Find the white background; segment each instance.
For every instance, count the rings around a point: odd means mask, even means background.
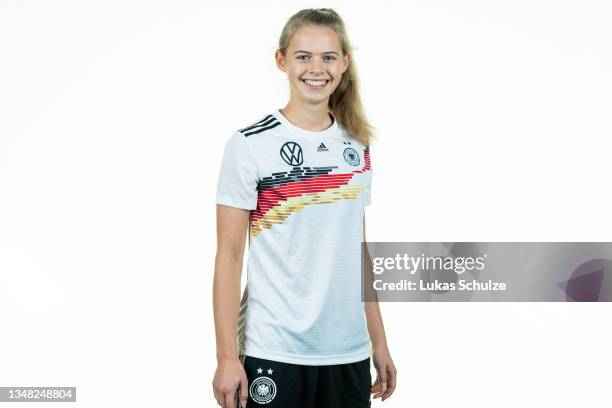
[[[303,7],[335,7],[343,17],[353,44],[366,112],[379,133],[372,147],[373,202],[367,211],[369,241],[610,241],[612,237],[610,158],[612,71],[610,10],[605,1],[539,1],[302,2],[106,1],[0,1],[0,386],[78,386],[78,407],[214,407],[211,384],[216,362],[211,290],[216,242],[214,195],[223,146],[231,133],[286,103],[289,94],[286,79],[275,67],[272,54],[286,18]],[[398,389],[392,398],[373,407],[608,407],[612,335],[609,304],[532,303],[382,303],[390,350],[398,368]]]

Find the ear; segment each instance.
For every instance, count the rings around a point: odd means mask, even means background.
[[[351,58],[351,54],[347,52],[347,53],[344,54],[343,58],[343,62],[342,73],[344,73],[348,68],[350,64]]]
[[[277,49],[275,55],[275,59],[277,67],[278,67],[281,71],[286,72],[286,63],[285,58],[280,50],[281,49]]]

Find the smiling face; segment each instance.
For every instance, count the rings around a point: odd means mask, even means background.
[[[291,97],[296,98],[304,103],[313,104],[326,103],[340,82],[342,75],[349,66],[349,54],[343,54],[340,41],[334,30],[326,26],[314,26],[310,25],[301,27],[294,34],[284,56],[279,50],[276,54],[277,67],[287,74],[291,89]]]

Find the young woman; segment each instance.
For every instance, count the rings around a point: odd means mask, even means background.
[[[390,355],[378,303],[361,301],[361,240],[365,241],[365,222],[364,207],[370,204],[371,169],[369,151],[372,130],[363,113],[351,50],[342,20],[333,9],[305,9],[292,16],[284,27],[276,54],[276,64],[288,77],[291,93],[287,105],[236,131],[226,143],[217,188],[217,225],[218,243],[213,290],[218,365],[213,382],[213,391],[218,404],[224,408],[265,406],[271,408],[358,408],[371,406],[371,394],[384,400],[390,397],[396,386],[396,370]],[[249,254],[246,289],[240,300],[240,283],[247,228],[249,239]],[[370,365],[372,361],[377,371],[377,380],[371,384]]]

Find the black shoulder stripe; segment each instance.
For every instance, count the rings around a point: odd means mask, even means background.
[[[277,122],[279,121],[275,118],[273,117],[260,124],[249,127],[248,129],[242,132],[242,133],[249,132],[256,130],[257,128],[261,128],[269,125],[275,122]]]
[[[260,124],[262,124],[262,122],[264,122],[273,117],[274,116],[270,114],[261,120],[252,125],[249,126],[239,130],[239,132],[243,132],[251,129]]]
[[[265,131],[276,127],[282,123],[275,119],[274,119],[273,123],[268,126],[255,130],[253,130],[247,133],[244,133],[244,136],[247,137],[251,135],[260,133]]]

